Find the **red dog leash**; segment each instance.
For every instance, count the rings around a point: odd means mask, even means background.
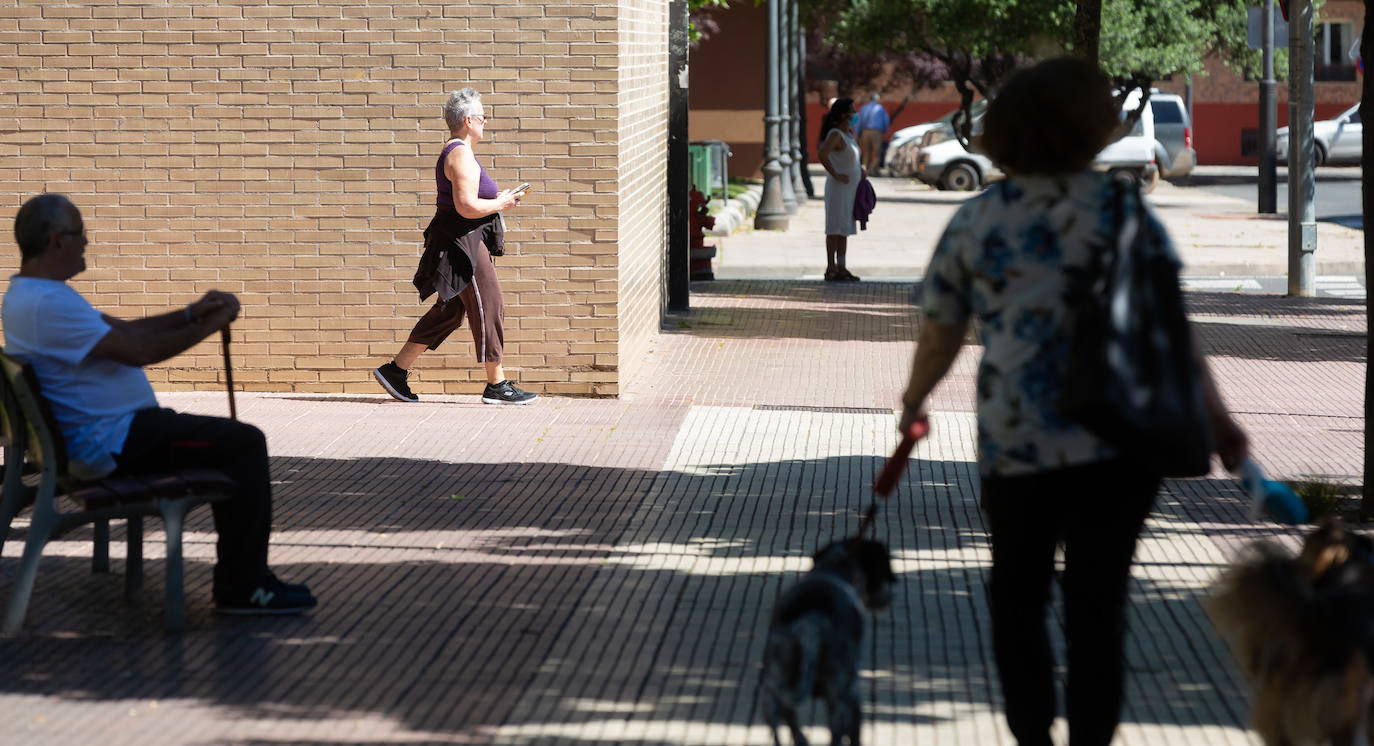
[[[912,422],[891,456],[873,483],[873,490],[877,497],[888,498],[895,488],[898,481],[906,469],[910,455],[916,443],[926,437],[930,431],[929,418],[924,416]],[[862,538],[871,527],[874,521],[878,502],[876,497],[864,513],[857,537]]]

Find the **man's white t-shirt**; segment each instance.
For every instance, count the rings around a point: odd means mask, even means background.
[[[91,357],[89,352],[112,328],[78,292],[62,281],[13,275],[4,296],[2,312],[6,352],[31,364],[61,429],[73,470],[94,476],[114,469],[113,455],[122,451],[135,411],[157,406],[156,397],[143,369],[108,359]]]

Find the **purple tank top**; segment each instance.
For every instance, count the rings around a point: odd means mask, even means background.
[[[444,172],[444,165],[447,157],[455,147],[465,145],[463,141],[459,140],[448,144],[443,150],[436,163],[435,171],[436,187],[436,205],[453,207],[453,186],[451,181]],[[499,189],[496,183],[487,173],[479,162],[480,175],[478,189],[478,197],[482,199],[493,199],[498,195]]]

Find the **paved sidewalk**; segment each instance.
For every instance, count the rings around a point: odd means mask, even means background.
[[[200,745],[451,744],[765,744],[769,738],[755,716],[756,678],[768,611],[819,544],[853,529],[876,470],[895,442],[893,413],[917,329],[910,284],[738,280],[693,284],[693,312],[673,317],[651,351],[649,369],[621,400],[548,399],[523,409],[483,406],[473,397],[430,397],[421,373],[418,404],[401,404],[380,395],[239,395],[239,414],[268,432],[278,494],[273,560],[285,578],[310,582],[323,603],[313,616],[280,620],[215,619],[208,599],[213,537],[203,510],[187,534],[189,631],[178,640],[160,632],[160,535],[149,530],[149,588],[140,607],[123,604],[119,579],[88,574],[89,533],[78,532],[57,543],[45,561],[24,635],[0,642],[0,744]],[[969,349],[934,396],[935,426],[877,527],[897,556],[897,603],[875,619],[867,652],[865,740],[871,744],[1011,744],[1000,718],[982,585],[988,562],[987,538],[976,504],[972,388],[977,349]],[[1216,477],[1167,484],[1141,546],[1132,592],[1129,699],[1119,743],[1248,744],[1246,693],[1199,608],[1199,595],[1240,541],[1290,533],[1249,523],[1235,485]],[[1364,302],[1195,291],[1189,298],[1228,400],[1253,435],[1258,456],[1279,476],[1353,480],[1360,467]],[[223,394],[167,394],[165,403],[189,411],[224,414]],[[0,598],[10,593],[18,549],[0,559]],[[774,234],[779,253],[798,249]]]
[[[1163,182],[1148,196],[1173,236],[1185,264],[1185,275],[1287,275],[1287,216],[1257,215],[1251,203],[1202,189]],[[879,201],[866,230],[848,240],[848,264],[861,277],[911,279],[921,276],[940,233],[959,205],[976,194],[939,191],[909,179],[879,177],[872,179]],[[744,231],[723,239],[717,278],[820,279],[825,266],[824,212],[821,200],[824,177],[813,179],[818,195],[791,218],[788,231],[783,233]],[[1333,223],[1318,222],[1317,274],[1321,275],[1364,275],[1362,231]]]

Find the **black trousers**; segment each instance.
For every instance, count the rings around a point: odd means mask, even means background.
[[[163,471],[176,468],[202,467],[221,470],[239,485],[231,499],[211,505],[218,538],[214,584],[216,593],[229,592],[255,583],[266,573],[272,514],[272,502],[267,448],[264,434],[254,426],[224,418],[178,413],[170,409],[148,408],[136,413],[122,452],[116,456],[116,474],[132,474]]]
[[[1046,620],[1057,543],[1064,544],[1065,566],[1062,581],[1068,657],[1067,710],[1071,745],[1076,746],[1108,746],[1118,724],[1124,689],[1125,608],[1131,564],[1137,539],[1153,503],[1160,479],[1127,462],[1112,461],[1022,476],[983,479],[983,503],[991,531],[993,562],[989,591],[995,657],[1001,679],[1008,723],[1020,746],[1050,746],[1049,730],[1056,714],[1054,663]]]

